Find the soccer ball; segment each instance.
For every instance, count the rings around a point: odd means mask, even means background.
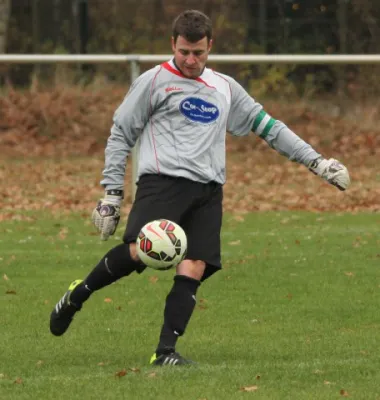
[[[139,257],[144,264],[149,267],[158,270],[167,270],[178,265],[185,257],[187,249],[187,238],[183,229],[177,223],[164,219],[152,221],[143,226],[137,238],[136,243],[137,252]]]

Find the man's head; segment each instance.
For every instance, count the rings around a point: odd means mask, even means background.
[[[210,20],[206,15],[199,11],[195,10],[187,10],[177,16],[173,23],[172,49],[174,54],[175,62],[177,66],[186,77],[194,79],[200,76],[205,66],[212,44],[212,25]]]

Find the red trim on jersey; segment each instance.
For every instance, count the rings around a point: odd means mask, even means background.
[[[155,139],[153,131],[153,127],[152,114],[153,116],[152,107],[152,99],[153,87],[155,83],[155,81],[162,68],[160,68],[157,72],[152,81],[151,89],[150,94],[150,119],[150,132],[152,137],[152,141],[153,143],[155,156],[157,169],[158,174],[160,174],[160,171],[158,159],[156,146]]]
[[[185,77],[181,72],[174,68],[168,63],[170,62],[166,62],[162,64],[161,65],[161,66],[174,74],[181,77],[185,78]]]
[[[213,70],[212,71],[213,73],[219,77],[224,80],[228,83],[231,97],[232,100],[232,94],[231,85],[229,81],[218,73]]]
[[[186,79],[190,79],[192,78],[188,78],[179,71],[171,66],[169,62],[166,62],[160,65],[170,72],[176,75]],[[208,87],[215,89],[215,87],[211,86],[206,82],[202,79],[198,77],[198,78],[192,80],[194,80],[202,83]]]
[[[225,78],[218,73],[213,70],[211,71],[220,78],[226,81],[227,82],[229,87],[231,100],[231,105],[232,103],[232,91],[230,82]],[[229,123],[229,116],[227,120],[227,126]]]

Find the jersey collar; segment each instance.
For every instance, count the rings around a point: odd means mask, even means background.
[[[207,75],[208,75],[209,69],[205,67],[200,77],[199,77],[195,79],[188,78],[182,74],[180,70],[176,65],[174,61],[174,57],[170,60],[162,64],[163,68],[167,69],[170,72],[185,79],[193,80],[204,84],[209,87],[214,88],[214,87],[209,85],[205,80]]]

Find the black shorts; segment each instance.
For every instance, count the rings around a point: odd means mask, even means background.
[[[135,200],[129,215],[127,224],[123,239],[125,243],[135,242],[140,229],[150,221],[163,218],[171,220],[179,224],[186,232],[188,243],[186,259],[195,260],[203,260],[206,264],[206,269],[202,281],[221,267],[220,235],[222,223],[222,210],[223,190],[222,185],[215,182],[205,184],[178,177],[172,177],[165,175],[142,175],[139,180]]]

